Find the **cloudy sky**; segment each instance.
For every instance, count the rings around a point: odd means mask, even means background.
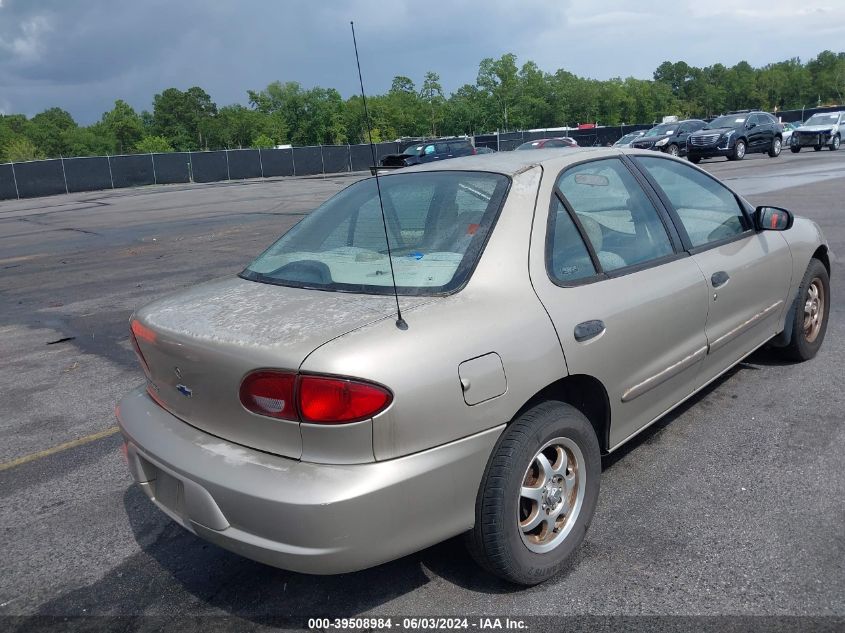
[[[139,110],[151,108],[152,95],[172,85],[183,90],[196,84],[207,90],[218,104],[245,103],[247,89],[260,89],[276,79],[337,88],[345,98],[358,90],[348,21],[355,19],[367,91],[387,91],[393,75],[406,74],[419,84],[426,70],[439,72],[446,92],[475,81],[479,60],[509,52],[517,54],[519,63],[532,59],[549,73],[561,67],[580,75],[603,79],[615,76],[648,78],[663,60],[683,60],[694,65],[733,64],[743,59],[755,66],[799,56],[804,61],[824,49],[845,50],[845,0],[501,0],[461,1],[347,0],[343,1],[253,0],[0,0],[0,112],[34,114],[53,105],[66,109],[82,124],[92,123],[120,97]]]

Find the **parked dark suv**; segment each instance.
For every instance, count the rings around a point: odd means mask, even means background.
[[[405,148],[401,154],[387,155],[382,157],[380,162],[382,167],[395,168],[413,165],[456,157],[473,155],[477,153],[475,148],[468,138],[445,138],[419,141],[412,144]]]
[[[696,119],[691,119],[670,123],[663,123],[652,128],[639,138],[631,142],[631,147],[638,149],[650,149],[664,152],[676,156],[686,154],[687,146],[687,139],[690,134],[701,129],[706,125],[705,121]]]
[[[702,158],[725,156],[730,160],[742,160],[748,152],[768,152],[769,156],[776,157],[780,155],[782,146],[782,126],[771,114],[757,111],[744,111],[726,114],[711,121],[702,129],[690,135],[687,141],[687,154],[690,161],[697,164]]]

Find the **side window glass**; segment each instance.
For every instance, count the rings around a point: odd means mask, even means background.
[[[552,278],[564,284],[595,275],[596,271],[582,238],[565,207],[556,196],[553,197],[551,229],[548,239],[547,248],[549,273]]]
[[[426,145],[424,149],[424,154],[426,155],[430,155],[435,153],[435,149],[434,145]]]
[[[565,171],[558,179],[558,187],[575,212],[598,258],[599,264],[604,271],[612,271],[663,257],[674,253],[669,237],[657,211],[634,177],[619,159],[606,159],[577,165]]]
[[[646,157],[637,157],[637,162],[647,170],[667,196],[674,208],[694,247],[703,245],[743,233],[746,229],[745,219],[736,197],[724,186],[694,168],[675,161]]]

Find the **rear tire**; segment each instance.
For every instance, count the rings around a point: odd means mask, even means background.
[[[772,142],[772,145],[767,153],[771,157],[777,157],[780,155],[782,148],[782,142],[779,137],[775,137]]]
[[[742,160],[745,156],[747,148],[744,140],[740,139],[736,141],[732,154],[728,155],[728,160],[736,160],[734,161]]]
[[[583,539],[594,513],[598,496],[601,471],[600,449],[593,427],[580,411],[567,404],[555,401],[545,401],[524,412],[501,435],[489,461],[477,495],[475,528],[467,535],[469,552],[484,569],[514,584],[536,585],[557,574]]]
[[[791,152],[794,153],[799,153],[801,150],[801,146],[796,145],[792,145],[790,148]]]
[[[814,145],[813,148],[814,151],[821,151],[822,147],[822,145]]]
[[[798,298],[794,306],[792,333],[790,343],[779,350],[781,355],[787,359],[798,362],[810,360],[816,355],[821,346],[825,336],[830,308],[830,289],[828,272],[823,263],[817,259],[811,259],[798,291]]]

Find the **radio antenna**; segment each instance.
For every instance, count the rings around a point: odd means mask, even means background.
[[[387,225],[379,179],[375,148],[373,141],[370,121],[365,94],[354,27],[354,22],[350,21],[351,28],[361,91],[365,120],[373,165],[373,169],[377,190],[387,248],[387,252],[396,306],[397,316],[396,325],[399,329],[406,330],[408,326],[401,314],[395,275],[390,245]]]

